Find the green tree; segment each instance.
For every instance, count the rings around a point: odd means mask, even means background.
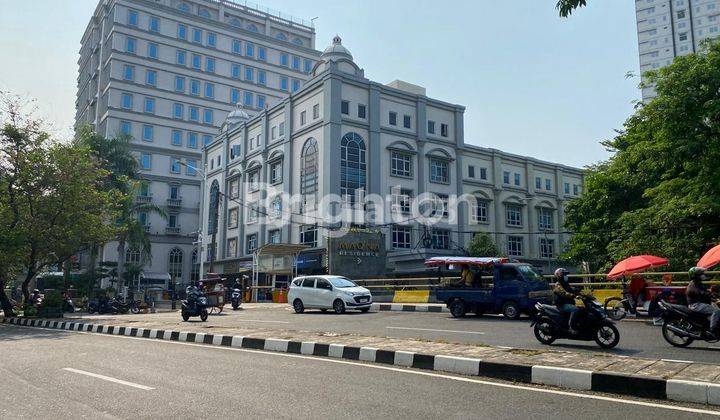
[[[720,158],[720,43],[704,44],[702,53],[678,57],[670,66],[646,74],[648,82],[656,85],[657,97],[645,104],[640,104],[615,138],[602,143],[615,154],[608,160],[589,169],[583,197],[570,203],[567,210],[566,229],[575,232],[564,255],[574,261],[589,261],[592,270],[606,270],[613,262],[630,255],[649,253],[668,257],[673,268],[682,269],[692,266],[706,249],[720,241],[720,172],[716,169]]]
[[[468,244],[468,252],[471,257],[492,257],[499,256],[500,252],[490,235],[483,232],[479,232],[473,237]]]
[[[560,17],[567,17],[571,15],[577,8],[583,7],[587,5],[587,0],[558,0],[556,4],[556,9],[558,10]]]

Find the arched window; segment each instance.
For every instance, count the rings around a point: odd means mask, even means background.
[[[276,39],[283,41],[287,41],[287,36],[285,34],[281,33],[277,33],[275,37],[276,37]]]
[[[219,188],[219,184],[217,180],[214,180],[211,186],[210,192],[208,228],[208,234],[213,234],[217,232],[218,217],[219,211],[219,194],[220,196]]]
[[[318,147],[315,138],[310,138],[305,143],[302,150],[301,161],[301,182],[300,187],[303,198],[303,211],[307,209],[314,209],[318,187]]]
[[[246,29],[252,32],[259,32],[259,31],[256,25],[252,24],[249,24]]]
[[[181,3],[176,7],[181,11],[186,12],[190,12],[190,6],[186,3]]]
[[[175,282],[182,278],[183,264],[183,251],[178,248],[173,248],[169,254],[168,267],[168,271],[171,277]]]
[[[303,41],[299,38],[298,39],[297,37],[293,39],[292,43],[300,46],[304,45]]]
[[[242,25],[240,20],[236,18],[232,18],[227,22],[231,25],[237,27],[241,27]]]
[[[125,264],[139,265],[140,263],[141,258],[141,254],[139,250],[132,248],[127,248],[125,254]]]
[[[206,9],[199,9],[198,11],[198,15],[202,17],[210,19],[211,17],[211,16],[210,12]]]
[[[366,149],[364,141],[361,136],[353,132],[351,132],[342,137],[341,144],[341,167],[340,194],[344,202],[354,204],[358,198],[362,198],[366,187]]]

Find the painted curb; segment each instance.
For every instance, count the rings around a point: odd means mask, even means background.
[[[601,392],[646,398],[715,405],[720,405],[720,384],[629,375],[609,372],[600,372],[551,366],[527,365],[485,361],[478,359],[441,355],[431,355],[412,352],[388,350],[366,347],[359,347],[330,343],[304,342],[272,338],[259,338],[112,326],[66,321],[20,318],[2,318],[2,323],[22,326],[35,327],[162,340],[166,340],[229,347],[355,360],[472,376],[487,377],[509,381],[538,384],[570,389]]]
[[[449,309],[443,305],[411,304],[383,303],[373,303],[371,306],[371,310],[381,312],[389,311],[406,312],[416,312],[449,313]]]

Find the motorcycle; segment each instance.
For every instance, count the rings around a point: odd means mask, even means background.
[[[187,322],[191,316],[192,317],[199,316],[202,322],[207,321],[208,315],[207,307],[209,306],[207,298],[204,294],[201,294],[192,301],[190,299],[182,301],[182,305],[181,314],[183,321]]]
[[[231,303],[233,310],[237,310],[241,304],[242,298],[242,293],[241,289],[237,288],[233,288],[231,294]]]
[[[544,344],[549,345],[558,339],[565,339],[585,341],[594,341],[601,347],[605,349],[613,348],[619,343],[620,337],[619,331],[612,320],[608,318],[607,314],[602,305],[594,301],[593,297],[589,295],[584,295],[579,298],[583,301],[584,307],[579,308],[579,312],[576,316],[576,324],[577,333],[571,333],[568,328],[568,314],[562,313],[556,306],[539,303],[535,306],[537,311],[531,325],[534,329],[535,339]]]
[[[700,340],[712,343],[720,342],[720,339],[711,333],[710,328],[710,323],[707,315],[695,312],[686,306],[669,303],[661,300],[659,304],[663,321],[662,330],[663,337],[667,342],[673,346],[683,348],[688,346],[696,340]]]
[[[68,297],[63,300],[63,311],[69,313],[74,313],[76,309],[74,304],[71,298]]]
[[[116,297],[112,302],[112,305],[116,308],[118,313],[125,314],[129,313],[136,314],[140,313],[140,309],[138,301],[133,300],[129,301],[125,299],[121,300]]]
[[[118,312],[117,308],[113,305],[111,301],[106,299],[94,299],[88,302],[88,313],[93,314],[93,313],[104,314],[115,314]]]

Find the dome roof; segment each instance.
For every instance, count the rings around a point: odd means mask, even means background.
[[[236,104],[236,109],[229,113],[227,117],[225,122],[229,125],[233,125],[242,123],[247,121],[250,119],[250,115],[245,111],[240,103]]]
[[[338,34],[333,39],[332,44],[325,49],[321,56],[321,59],[332,59],[332,57],[343,57],[348,59],[353,60],[352,55],[349,50],[342,45],[342,40]]]

